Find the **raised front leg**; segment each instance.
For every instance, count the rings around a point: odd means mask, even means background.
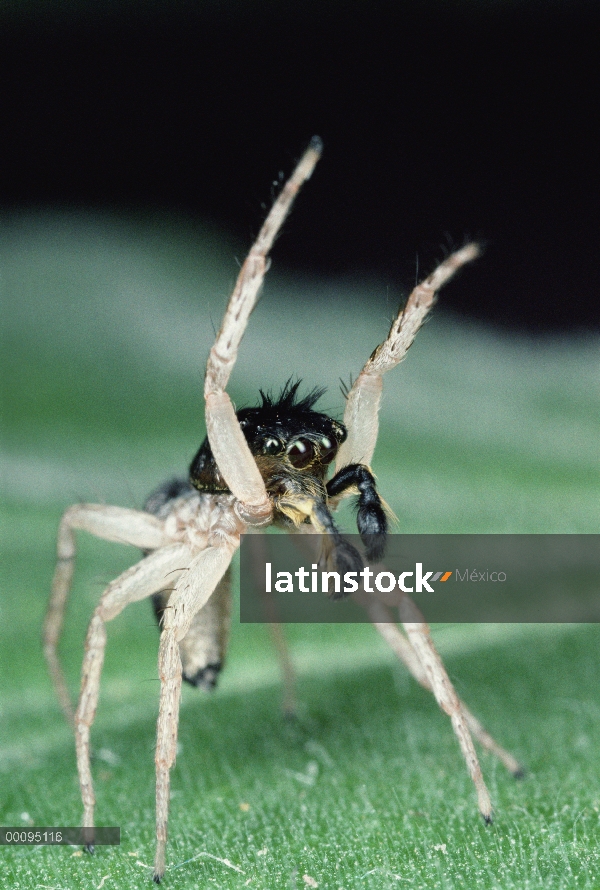
[[[147,550],[153,550],[163,546],[167,541],[162,521],[144,512],[105,505],[80,504],[69,507],[63,515],[59,528],[57,546],[57,562],[52,585],[52,589],[43,628],[43,648],[51,678],[62,709],[68,721],[73,725],[74,711],[57,650],[73,575],[76,550],[75,530],[83,530],[105,540],[132,545]]]
[[[231,400],[225,391],[249,317],[257,302],[268,264],[268,254],[302,184],[310,177],[321,153],[321,141],[315,137],[275,202],[241,269],[221,326],[208,359],[205,382],[206,424],[210,446],[220,472],[238,501],[236,508],[241,519],[249,524],[259,526],[270,522],[272,510],[265,486],[240,427]]]
[[[379,345],[366,363],[348,394],[344,416],[344,423],[348,432],[347,440],[341,445],[336,458],[336,472],[349,464],[371,464],[378,434],[378,415],[383,384],[382,375],[403,360],[426,316],[435,301],[436,293],[462,266],[479,256],[478,245],[471,243],[450,255],[433,273],[413,290],[405,306],[393,322],[386,340]]]

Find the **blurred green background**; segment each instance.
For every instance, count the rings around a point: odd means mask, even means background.
[[[459,692],[499,740],[529,766],[528,778],[517,784],[486,754],[481,762],[498,814],[493,827],[480,825],[473,792],[448,722],[428,695],[409,679],[369,626],[293,627],[287,631],[299,675],[300,715],[294,724],[282,719],[278,670],[266,628],[234,625],[228,668],[213,696],[185,689],[180,727],[181,750],[174,773],[166,886],[379,888],[390,887],[597,887],[600,796],[597,627],[514,626],[438,628],[435,636]],[[150,490],[168,476],[184,471],[204,435],[201,393],[205,359],[247,245],[175,217],[94,216],[74,213],[6,215],[0,224],[2,408],[2,590],[0,632],[0,822],[4,825],[77,825],[81,816],[72,739],[54,700],[41,655],[40,631],[53,569],[56,528],[65,506],[80,500],[139,507]],[[446,315],[442,300],[401,367],[386,378],[380,441],[373,465],[382,491],[405,532],[597,532],[600,526],[598,444],[600,429],[600,366],[597,337],[538,339],[498,334]],[[148,603],[138,603],[111,624],[100,706],[93,734],[99,824],[122,826],[121,848],[101,848],[93,859],[71,848],[3,848],[5,887],[148,887],[153,852],[153,748],[158,696],[156,661],[158,635]],[[291,374],[328,388],[320,409],[342,417],[339,377],[349,380],[383,336],[411,282],[399,282],[398,293],[374,280],[311,280],[277,270],[277,248],[273,269],[245,339],[229,390],[238,406],[254,403],[259,386],[277,391]],[[82,536],[62,650],[71,688],[76,693],[86,624],[103,586],[138,557],[132,550]]]

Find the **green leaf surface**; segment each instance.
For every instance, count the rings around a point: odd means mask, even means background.
[[[214,695],[184,690],[178,759],[173,773],[167,887],[349,888],[428,887],[538,888],[597,887],[600,870],[599,682],[598,633],[596,626],[457,626],[436,628],[435,637],[457,690],[497,739],[528,766],[527,778],[518,783],[486,753],[480,758],[497,817],[489,828],[478,817],[474,792],[447,718],[396,661],[370,626],[297,626],[286,629],[298,676],[299,715],[292,723],[282,717],[278,668],[267,628],[235,624],[227,668]],[[0,825],[78,825],[81,813],[72,738],[59,713],[43,663],[39,636],[53,569],[56,528],[63,508],[80,499],[139,507],[148,491],[171,474],[183,472],[204,434],[201,397],[203,365],[244,250],[210,231],[182,227],[169,220],[137,221],[74,215],[7,218],[0,227],[3,490],[0,631]],[[594,339],[536,340],[506,336],[453,320],[437,309],[402,365],[386,379],[379,447],[373,464],[382,493],[406,532],[598,532],[599,521],[600,360]],[[100,703],[93,735],[98,824],[121,826],[122,843],[90,857],[71,847],[3,847],[3,886],[21,888],[149,887],[154,845],[154,738],[158,699],[157,632],[148,602],[132,605],[111,625]],[[230,390],[238,405],[253,403],[259,387],[278,390],[291,374],[329,387],[321,409],[342,416],[338,378],[355,374],[383,336],[401,298],[382,282],[293,281],[274,269],[244,340]],[[103,586],[138,558],[133,550],[80,535],[75,581],[61,650],[73,695],[77,689],[86,624]]]

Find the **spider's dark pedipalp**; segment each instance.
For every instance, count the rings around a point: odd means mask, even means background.
[[[333,546],[330,557],[334,563],[337,571],[342,575],[348,572],[359,572],[364,568],[362,557],[356,548],[342,537],[328,509],[324,502],[320,502],[315,505],[312,517],[312,524],[326,535],[330,536]],[[329,593],[330,599],[340,599],[347,595],[343,593]]]
[[[384,554],[387,531],[387,518],[377,491],[374,478],[368,468],[361,464],[351,464],[341,469],[327,484],[327,492],[330,497],[334,497],[355,486],[359,493],[357,520],[358,529],[366,549],[368,560],[379,560]]]

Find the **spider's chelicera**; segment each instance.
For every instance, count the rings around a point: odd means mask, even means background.
[[[235,411],[226,389],[249,318],[256,304],[268,264],[268,253],[301,185],[309,178],[321,154],[321,142],[315,137],[273,205],[241,269],[207,363],[204,389],[207,436],[191,464],[189,480],[168,481],[151,495],[142,511],[100,504],[76,504],[66,511],[59,526],[56,567],[44,629],[44,652],[61,706],[74,727],[84,827],[93,829],[95,801],[90,760],[90,733],[97,707],[106,641],[106,626],[131,602],[152,597],[161,628],[158,662],[160,697],[156,747],[156,851],[153,880],[160,881],[165,871],[171,766],[175,762],[182,678],[197,686],[212,687],[222,666],[227,644],[231,610],[230,563],[244,533],[276,524],[292,532],[318,532],[327,543],[326,558],[342,570],[362,568],[360,553],[340,536],[332,515],[342,497],[357,495],[357,523],[369,561],[382,556],[388,524],[370,467],[378,435],[378,415],[384,375],[403,359],[442,285],[479,254],[477,244],[468,244],[452,254],[413,290],[406,304],[393,321],[387,338],[375,349],[347,393],[343,424],[313,409],[322,389],[298,398],[298,383],[288,382],[277,399],[263,394],[260,406]],[[377,630],[421,685],[432,692],[451,722],[477,793],[479,809],[486,822],[492,821],[492,807],[472,739],[497,756],[515,776],[522,772],[517,760],[497,744],[458,697],[431,640],[427,624],[406,593],[390,595],[362,589],[353,595]],[[76,530],[142,549],[144,557],[110,584],[102,595],[88,627],[78,705],[74,714],[58,654],[58,644],[73,574]],[[290,689],[289,664],[279,629],[272,627]],[[398,627],[389,606],[396,606],[405,632]]]

